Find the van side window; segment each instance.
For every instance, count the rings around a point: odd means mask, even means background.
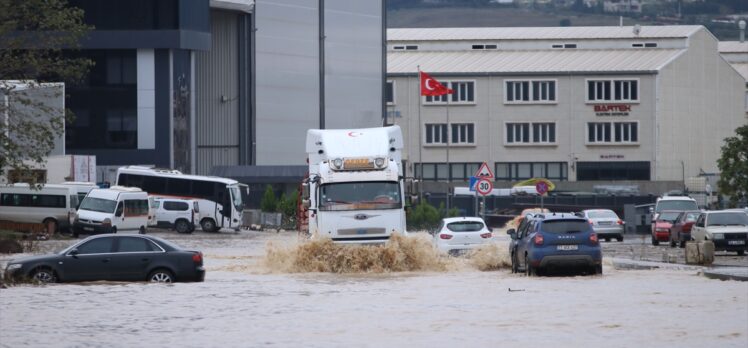
[[[189,205],[185,202],[166,201],[163,205],[164,210],[173,211],[185,211],[189,209]]]
[[[123,210],[123,202],[119,202],[117,205],[115,212],[115,216],[122,216]]]
[[[141,199],[139,200],[124,200],[124,216],[137,216],[148,215],[148,201]]]

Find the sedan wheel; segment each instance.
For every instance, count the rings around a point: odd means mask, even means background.
[[[651,236],[651,241],[652,245],[656,246],[659,245],[659,241],[654,237],[654,235]]]
[[[150,282],[165,283],[170,283],[174,282],[174,278],[172,274],[168,270],[162,269],[160,269],[153,272],[149,275],[148,279]]]
[[[36,270],[32,273],[31,277],[35,282],[42,283],[55,283],[57,280],[55,275],[53,271],[49,269],[41,268]]]

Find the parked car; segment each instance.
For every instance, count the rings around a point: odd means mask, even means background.
[[[701,212],[699,211],[685,211],[680,213],[670,229],[669,236],[670,246],[674,248],[677,244],[682,248],[684,248],[687,241],[691,240],[691,229]]]
[[[186,282],[191,281],[204,281],[203,254],[199,251],[185,250],[159,237],[144,235],[117,235],[107,234],[88,237],[55,254],[26,257],[12,260],[6,265],[5,276],[9,281],[28,279],[43,283],[87,281],[105,280],[116,281]]]
[[[474,249],[492,240],[492,232],[481,218],[477,217],[455,217],[442,219],[438,229],[434,235],[434,241],[439,251],[455,255],[467,250]]]
[[[622,242],[624,238],[624,223],[617,215],[614,211],[606,209],[591,209],[589,210],[584,210],[581,212],[582,217],[587,219],[592,226],[594,231],[598,234],[598,238],[606,240],[604,241],[610,241],[612,237],[617,239],[617,241]]]
[[[179,233],[192,233],[195,229],[195,221],[199,221],[199,206],[196,200],[170,198],[156,198],[153,200],[154,214],[154,223],[156,227],[174,229]]]
[[[658,246],[660,242],[669,242],[670,240],[671,229],[674,223],[678,218],[682,211],[662,211],[652,225],[651,240],[652,245]]]
[[[552,214],[537,214],[518,231],[511,229],[507,231],[512,239],[518,241],[514,245],[514,250],[510,250],[512,263],[512,271],[517,273],[522,270],[529,276],[540,274],[544,271],[553,268],[580,268],[590,274],[602,274],[602,251],[596,234],[587,220],[571,213],[554,213]]]
[[[748,250],[748,214],[737,211],[708,211],[700,214],[693,226],[691,230],[691,235],[692,239],[697,241],[710,240],[714,243],[715,250],[732,251],[736,251],[740,255],[744,255],[746,250]]]

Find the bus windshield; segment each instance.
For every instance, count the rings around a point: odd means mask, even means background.
[[[242,212],[244,209],[241,190],[242,187],[238,186],[230,186],[229,188],[232,198],[232,203],[234,207],[238,212]]]
[[[107,213],[114,213],[117,203],[117,201],[98,198],[86,197],[80,205],[79,210],[84,210],[100,212]]]
[[[351,182],[347,183],[336,183],[323,185],[320,189],[320,210],[327,211],[354,210],[373,209],[399,209],[402,205],[399,186],[397,182]]]

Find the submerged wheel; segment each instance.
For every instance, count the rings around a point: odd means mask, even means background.
[[[175,225],[175,229],[178,233],[182,234],[191,232],[191,229],[188,222],[185,220],[180,219],[176,221]]]
[[[37,268],[31,273],[30,278],[34,281],[40,283],[53,283],[58,282],[55,273],[51,269],[47,268]]]
[[[654,237],[654,235],[651,236],[651,241],[652,245],[656,246],[659,245],[659,241]]]
[[[616,238],[618,242],[623,242],[624,237],[623,236],[619,236],[617,237]]]
[[[146,234],[146,228],[143,226],[142,225],[139,229],[139,234],[144,235]]]
[[[525,256],[525,272],[526,276],[530,277],[531,276],[538,276],[537,269],[531,265],[527,256],[526,254]]]
[[[148,281],[152,282],[163,283],[171,283],[175,281],[173,274],[168,270],[164,269],[158,269],[152,272],[151,272],[149,276],[148,277]]]
[[[518,264],[516,260],[516,255],[514,254],[512,254],[511,261],[511,272],[514,273],[519,273]]]
[[[594,266],[594,274],[598,275],[602,275],[603,273],[603,269],[602,264],[601,264]]]
[[[210,219],[205,219],[201,221],[201,228],[206,232],[216,232],[218,229],[214,220]]]
[[[738,252],[737,250],[737,255],[741,256],[745,255],[745,250],[739,250]]]
[[[50,236],[56,233],[57,229],[58,229],[58,225],[57,221],[51,218],[47,218],[49,219],[45,219],[43,223],[45,227],[45,232]]]

